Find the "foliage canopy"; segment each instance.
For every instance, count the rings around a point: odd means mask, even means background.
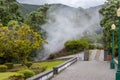
[[[16,0],[0,0],[0,21],[3,25],[7,25],[7,23],[11,20],[15,20],[21,22],[23,22],[23,18],[20,12],[19,11],[19,5]]]
[[[7,58],[14,57],[19,58],[17,59],[21,60],[24,64],[25,62],[26,61],[28,56],[32,51],[33,50],[41,49],[42,47],[42,42],[44,41],[39,33],[35,32],[31,29],[30,28],[28,25],[24,24],[22,26],[18,25],[16,21],[13,21],[9,22],[9,27],[4,27],[6,26],[0,27],[0,57],[3,57],[7,59]]]
[[[99,11],[103,16],[102,20],[101,20],[100,24],[103,28],[103,39],[105,48],[111,48],[112,36],[111,32],[112,34],[111,30],[112,31],[111,29],[111,25],[114,24],[117,26],[118,26],[118,20],[116,10],[117,12],[117,10],[120,6],[120,0],[107,0],[107,1],[102,7]],[[118,32],[118,27],[116,27],[115,34],[115,45],[117,49],[118,36],[117,38],[118,34],[117,36]]]

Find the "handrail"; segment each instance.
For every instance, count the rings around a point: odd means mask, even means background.
[[[71,65],[72,64],[77,61],[77,57],[70,59],[62,64],[55,67],[53,67],[53,70],[47,71],[39,74],[25,80],[48,80],[52,78],[55,74],[57,74],[63,70],[67,67]]]
[[[62,64],[61,64],[55,67],[59,68],[70,62],[74,60],[77,60],[76,56],[75,58],[70,59]]]
[[[57,74],[63,70],[67,67],[71,65],[72,64],[77,61],[77,57],[76,57],[74,58],[73,58],[69,60],[62,64],[55,67],[53,67],[54,73],[55,74]]]
[[[25,80],[47,80],[53,77],[54,76],[53,71],[54,70],[49,70],[51,71],[47,71],[39,74]]]

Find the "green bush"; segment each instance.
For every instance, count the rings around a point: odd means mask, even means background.
[[[28,68],[34,63],[31,62],[26,62],[25,64]]]
[[[31,77],[35,75],[35,74],[32,70],[26,69],[24,70],[19,71],[19,73],[23,74],[25,79]]]
[[[91,55],[92,51],[90,49],[89,51],[89,55]]]
[[[103,49],[103,45],[98,43],[96,45],[97,50],[98,49]]]
[[[18,75],[13,75],[9,77],[6,79],[4,80],[24,80],[24,75],[20,74]]]
[[[115,44],[114,47],[114,52],[115,50],[114,54],[116,58],[118,55],[118,45]]]
[[[13,67],[13,63],[5,63],[5,65],[9,68],[7,69],[12,69]]]
[[[47,68],[47,66],[31,66],[30,69],[36,73],[34,74],[38,74],[45,71]]]
[[[0,27],[3,27],[3,25],[0,21]]]
[[[95,49],[97,47],[93,44],[89,44],[89,49]]]
[[[49,59],[54,59],[55,58],[55,54],[50,54],[49,57]]]
[[[0,72],[6,72],[8,68],[6,65],[0,65]]]
[[[77,52],[82,51],[86,48],[89,48],[89,45],[87,41],[88,40],[82,39],[78,40],[71,40],[67,41],[64,45],[67,51]]]

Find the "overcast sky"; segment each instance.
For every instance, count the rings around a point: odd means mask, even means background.
[[[21,3],[35,4],[39,5],[47,3],[49,4],[58,3],[64,4],[72,7],[80,7],[87,8],[99,5],[104,4],[104,2],[107,0],[16,0]]]

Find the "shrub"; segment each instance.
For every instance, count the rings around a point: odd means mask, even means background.
[[[8,67],[5,65],[0,65],[0,72],[4,72],[7,71]]]
[[[118,55],[118,45],[115,44],[114,49],[115,53],[114,51],[115,54],[114,54],[116,58]]]
[[[32,70],[26,69],[24,70],[19,71],[19,73],[23,74],[25,79],[31,77],[35,75],[35,74]]]
[[[92,51],[90,49],[89,51],[89,55],[91,55]]]
[[[89,47],[89,46],[88,42],[84,39],[79,39],[81,40],[73,40],[67,41],[64,45],[67,51],[78,52],[84,50],[84,49]]]
[[[20,74],[18,75],[13,75],[9,77],[6,79],[4,80],[24,80],[24,75]]]
[[[97,50],[98,49],[103,49],[103,45],[98,43],[96,45]]]
[[[0,64],[4,64],[5,62],[4,58],[0,56]]]
[[[14,68],[13,69],[9,69],[8,71],[13,72],[17,72],[24,69],[28,69],[28,67],[24,65],[20,64],[14,64]]]
[[[7,69],[12,69],[13,67],[13,63],[5,63],[5,65],[9,68]]]
[[[89,49],[95,49],[96,46],[93,44],[89,44]]]
[[[31,62],[26,62],[25,64],[28,68],[34,63]]]
[[[54,59],[55,58],[55,54],[50,54],[49,57],[49,59]]]
[[[0,21],[0,27],[3,27],[3,25]]]
[[[114,54],[116,58],[118,55],[118,48],[115,48],[115,54]]]
[[[45,71],[47,68],[47,66],[31,66],[30,69],[36,73],[34,74],[38,74]]]

